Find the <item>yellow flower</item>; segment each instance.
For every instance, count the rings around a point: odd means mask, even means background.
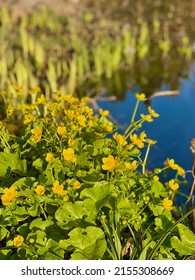
[[[136,160],[132,161],[134,162],[128,163],[130,162],[126,163],[125,162],[125,167],[128,169],[133,171],[133,170],[137,169],[138,164]]]
[[[110,112],[108,110],[104,110],[100,108],[99,110],[99,114],[104,117],[108,116]]]
[[[148,122],[152,122],[153,120],[151,115],[146,115],[142,114],[140,115],[143,120]]]
[[[57,129],[57,133],[62,136],[66,136],[65,135],[67,132],[66,127],[64,126],[58,126]]]
[[[36,193],[39,195],[43,195],[45,192],[45,186],[41,185],[38,185],[36,188]]]
[[[164,198],[162,202],[163,207],[164,209],[169,211],[173,209],[172,205],[173,205],[172,199],[171,201],[169,198]]]
[[[41,91],[40,87],[36,87],[33,89],[28,91],[28,92],[30,95],[38,93]]]
[[[23,104],[20,106],[20,110],[34,111],[35,110],[37,106],[34,104]]]
[[[13,243],[13,244],[15,247],[19,247],[23,244],[24,240],[23,236],[19,235],[18,236],[14,238]]]
[[[90,119],[87,124],[88,124],[89,127],[93,127],[94,123],[91,119]]]
[[[145,132],[141,132],[140,136],[139,137],[142,142],[146,141],[146,139],[145,139],[147,135],[146,134]]]
[[[115,133],[113,137],[117,142],[119,146],[125,146],[127,143],[126,139],[125,141],[125,136],[121,135],[117,133]]]
[[[77,120],[80,126],[85,127],[86,125],[85,121],[86,123],[86,117],[82,115],[81,115],[77,117]]]
[[[65,202],[69,200],[69,198],[66,194],[63,198],[63,199]]]
[[[176,164],[175,163],[174,159],[167,159],[167,162],[168,166],[174,170],[178,169],[178,165]]]
[[[75,141],[73,141],[75,140],[70,138],[68,141],[68,145],[71,146],[73,145]]]
[[[78,98],[73,97],[70,93],[69,95],[67,95],[63,97],[64,101],[66,101],[70,103],[71,104],[73,104],[78,105],[79,103],[79,102]]]
[[[37,127],[33,129],[32,128],[31,133],[35,135],[33,137],[32,140],[34,143],[38,143],[41,139],[42,135],[42,127]]]
[[[105,136],[105,134],[103,133],[94,132],[95,136],[100,137],[101,137],[101,138]]]
[[[81,106],[82,105],[89,101],[91,99],[88,97],[82,97],[80,101]]]
[[[74,188],[76,189],[80,189],[81,185],[79,181],[75,181],[73,185]]]
[[[156,141],[148,138],[147,140],[146,140],[149,145],[153,145],[156,144]]]
[[[179,187],[180,186],[176,183],[175,183],[174,179],[170,180],[168,183],[170,188],[174,191],[176,191]]]
[[[81,108],[81,112],[84,113],[88,114],[89,116],[93,115],[93,109],[88,106],[84,106],[86,107]]]
[[[174,159],[167,159],[167,165],[174,170],[177,170],[178,174],[178,175],[183,176],[185,175],[185,171],[182,167],[175,163]]]
[[[182,167],[178,166],[177,171],[178,171],[178,175],[183,176],[185,175],[185,171]]]
[[[160,174],[162,171],[163,170],[159,168],[155,168],[154,172],[156,173],[154,174]]]
[[[64,112],[67,117],[71,120],[73,120],[75,117],[75,112],[72,110],[65,110]]]
[[[140,93],[136,93],[136,95],[135,95],[138,100],[141,101],[145,101],[146,99],[146,97],[144,93],[138,94]]]
[[[148,111],[151,116],[155,118],[159,117],[159,114],[154,111],[156,110],[154,110],[150,107],[148,107]]]
[[[71,125],[71,130],[76,131],[78,130],[78,126],[74,124]]]
[[[155,176],[154,174],[153,179],[155,182],[160,180],[159,179],[159,178],[156,174]]]
[[[12,115],[14,110],[14,108],[12,104],[9,104],[7,110],[7,115],[8,117]]]
[[[17,192],[14,186],[9,187],[11,188],[5,188],[4,192],[3,190],[4,194],[1,196],[2,204],[5,206],[9,205],[15,198],[17,194]]]
[[[107,171],[112,172],[115,168],[116,164],[117,166],[118,160],[114,159],[115,158],[111,155],[110,154],[107,158],[103,158],[102,160],[103,162],[102,169],[105,170],[109,170]]]
[[[42,93],[41,96],[37,98],[37,100],[36,104],[40,105],[41,104],[46,104],[47,101],[44,95]]]
[[[54,159],[54,155],[51,153],[47,153],[46,158],[45,158],[47,162],[52,162]]]
[[[60,185],[58,180],[56,180],[53,184],[52,191],[53,189],[53,192],[59,195],[66,195],[67,193],[66,189],[65,191],[64,188],[64,187],[61,183]]]
[[[29,244],[30,242],[31,244],[35,242],[34,238],[30,238],[29,240]]]
[[[37,120],[36,119],[32,114],[27,114],[24,116],[24,121],[22,122],[26,125],[31,123]]]
[[[139,147],[137,148],[143,148],[144,146],[144,144],[142,140],[138,138],[137,134],[132,134],[134,135],[130,135],[130,138],[131,142],[135,145]]]
[[[69,162],[75,162],[76,161],[76,157],[74,153],[74,150],[71,148],[67,148],[69,149],[64,149],[62,153],[65,160]]]
[[[23,94],[24,92],[24,90],[22,86],[13,85],[11,86],[15,89],[16,93],[18,96]]]
[[[49,104],[47,107],[48,111],[50,111],[52,116],[54,116],[54,118],[57,114],[57,104],[55,103],[51,103],[53,104]]]
[[[105,131],[109,133],[112,132],[113,128],[113,126],[109,125],[105,125],[104,128]]]

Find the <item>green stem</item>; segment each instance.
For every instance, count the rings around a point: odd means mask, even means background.
[[[39,204],[40,206],[40,208],[43,215],[45,219],[46,220],[47,220],[47,216],[45,212],[41,203]]]
[[[109,171],[107,171],[107,180],[109,183]]]
[[[11,148],[9,144],[5,138],[4,135],[2,135],[0,136],[4,146],[5,148],[6,146],[10,149],[8,150],[11,150]]]
[[[130,131],[131,127],[130,125],[129,128],[126,130],[128,134],[126,135],[125,139],[127,139],[130,135],[131,134],[136,130],[138,129],[138,125],[140,125],[145,121],[141,119],[141,120],[136,121],[133,125],[135,127],[131,130]]]
[[[180,223],[186,218],[189,216],[189,215],[195,208],[190,209],[187,213],[186,213],[176,222],[161,236],[156,245],[152,250],[147,258],[147,260],[152,260],[154,257],[156,253],[160,247],[161,245],[172,231],[176,228],[176,226]]]
[[[142,167],[142,173],[144,174],[145,173],[145,169],[148,156],[151,144],[148,144],[148,145],[145,156]]]
[[[125,136],[126,135],[132,126],[133,124],[134,126],[134,120],[137,112],[138,106],[140,101],[138,99],[137,101],[134,109],[130,123],[128,127],[125,132]]]

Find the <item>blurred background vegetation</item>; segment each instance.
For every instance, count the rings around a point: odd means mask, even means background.
[[[149,0],[142,1],[124,0],[119,1],[113,0],[109,1],[103,0],[94,1],[90,0],[72,0],[42,1],[38,0],[30,1],[21,0],[15,1],[0,1],[0,90],[13,90],[10,85],[23,86],[25,91],[39,85],[46,96],[50,96],[50,92],[60,90],[65,94],[72,93],[78,96],[86,95],[91,96],[98,95],[106,91],[120,99],[124,97],[126,91],[133,88],[137,85],[149,96],[163,84],[169,84],[172,89],[177,89],[179,77],[185,76],[194,57],[195,49],[195,27],[193,23],[195,19],[195,0],[178,1],[174,0],[155,1]]]

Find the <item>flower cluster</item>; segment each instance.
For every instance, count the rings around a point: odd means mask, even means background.
[[[36,89],[28,92],[33,104],[21,104],[13,108],[9,107],[9,120],[15,121],[15,115],[19,119],[16,137],[12,137],[3,120],[0,124],[1,150],[3,161],[0,157],[1,166],[5,165],[1,172],[0,188],[3,214],[5,218],[6,231],[2,230],[4,243],[15,249],[8,249],[10,255],[17,253],[19,258],[46,259],[55,256],[59,259],[63,259],[66,254],[77,252],[74,248],[80,244],[72,246],[73,238],[80,241],[86,234],[86,242],[90,241],[88,245],[90,249],[83,253],[95,252],[99,250],[90,247],[99,244],[95,237],[113,235],[116,226],[121,238],[121,247],[125,248],[125,242],[127,234],[132,238],[132,234],[143,228],[148,229],[143,235],[143,245],[156,239],[156,235],[161,233],[157,230],[168,225],[162,225],[164,221],[173,222],[176,208],[174,198],[179,188],[180,182],[177,175],[183,176],[185,172],[173,159],[168,159],[165,168],[151,170],[147,164],[150,149],[156,142],[148,137],[145,131],[138,132],[144,121],[150,122],[159,115],[149,106],[147,115],[141,115],[141,119],[135,120],[137,107],[141,101],[145,101],[147,97],[143,94],[136,94],[137,100],[135,110],[130,124],[124,135],[115,131],[115,125],[107,118],[109,111],[100,109],[98,115],[86,104],[87,98],[79,99],[70,95],[63,95],[59,92],[53,93],[52,100],[47,100],[40,90]],[[159,174],[170,168],[177,171],[175,178],[162,183]],[[104,238],[105,246],[102,252],[106,252],[106,245],[110,251],[109,243]],[[8,188],[3,187],[10,182],[12,186]],[[103,254],[100,258],[108,256]],[[100,232],[95,234],[96,230]]]

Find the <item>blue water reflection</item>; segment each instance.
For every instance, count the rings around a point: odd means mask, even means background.
[[[160,117],[155,119],[154,122],[144,124],[143,129],[147,132],[147,136],[157,141],[157,143],[150,152],[149,161],[150,168],[157,167],[162,167],[164,161],[168,158],[174,158],[176,162],[187,170],[191,170],[192,166],[192,154],[190,148],[190,142],[195,136],[195,64],[190,69],[188,77],[180,80],[180,86],[179,90],[180,94],[176,96],[160,96],[151,98],[151,107],[160,114]],[[124,132],[130,121],[131,115],[136,101],[134,94],[138,89],[133,89],[135,90],[128,91],[124,100],[115,102],[99,101],[98,105],[104,109],[110,110],[112,117],[118,121],[119,131]],[[139,109],[137,117],[142,113],[147,112],[146,106],[142,104]],[[192,181],[192,177],[190,173],[188,173],[187,178],[191,184]],[[168,89],[168,85],[164,85],[160,90]]]

